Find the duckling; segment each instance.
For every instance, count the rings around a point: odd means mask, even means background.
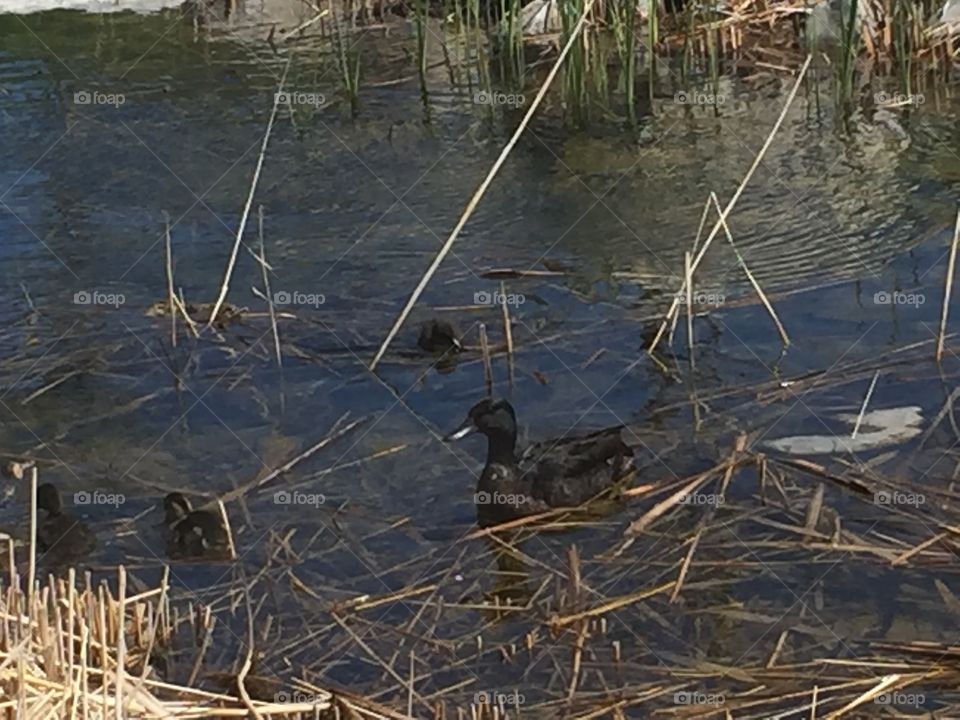
[[[169,540],[172,554],[187,556],[220,555],[226,553],[229,544],[226,531],[219,515],[211,510],[194,510],[190,502],[182,493],[174,492],[167,495],[164,500],[165,521],[170,531]]]
[[[430,353],[444,354],[449,353],[458,353],[464,348],[460,339],[461,335],[458,328],[451,322],[434,318],[421,324],[418,345],[423,350]]]
[[[570,507],[579,505],[612,488],[626,477],[633,465],[633,452],[621,437],[622,427],[612,427],[584,435],[557,439],[531,445],[519,456],[516,451],[517,428],[515,411],[507,400],[487,398],[472,407],[464,423],[445,439],[458,440],[473,432],[479,432],[487,436],[488,448],[486,463],[478,482],[475,498],[480,527],[485,527],[546,510],[552,507]]]
[[[96,543],[94,535],[87,525],[63,509],[61,495],[52,483],[43,483],[37,487],[37,509],[46,511],[47,515],[37,525],[37,542],[42,551],[55,553],[62,556],[78,556],[91,553]]]

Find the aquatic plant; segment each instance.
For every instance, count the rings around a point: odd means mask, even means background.
[[[636,34],[637,16],[635,0],[611,0],[609,11],[612,29],[620,64],[620,90],[624,93],[629,123],[636,124],[635,92],[636,88]]]

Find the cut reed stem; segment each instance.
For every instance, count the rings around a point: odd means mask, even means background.
[[[943,351],[948,315],[949,304],[951,297],[958,245],[960,242],[960,208],[958,210],[955,229],[948,262],[948,266],[945,281],[945,288],[935,357],[937,363],[940,363]]]
[[[282,362],[281,347],[272,292],[270,285],[265,256],[264,225],[263,207],[261,204],[258,208],[258,228],[260,257],[261,261],[262,278],[264,285],[264,290],[267,300],[272,332],[274,342],[275,356],[277,361],[278,367],[282,369]]]
[[[479,336],[484,370],[485,390],[488,397],[492,395],[493,383],[492,364],[485,323],[479,323]]]
[[[879,369],[875,371],[875,372],[867,392],[865,396],[861,407],[853,430],[851,435],[851,439],[855,439],[865,413],[867,407],[871,398],[880,373]]]
[[[264,161],[266,150],[268,145],[291,60],[289,58],[286,64],[277,90],[274,96],[274,102],[265,132],[245,205],[241,217],[234,244],[228,262],[219,294],[212,310],[206,328],[212,327],[229,291],[230,282],[243,236]]]
[[[502,316],[503,314],[504,332],[507,350],[508,370],[508,381],[510,389],[512,390],[514,381],[514,355],[512,333],[510,316],[507,301],[505,285],[502,280],[500,285]]]
[[[171,341],[172,347],[176,347],[177,343],[176,332],[176,321],[177,309],[175,305],[175,299],[172,260],[172,249],[170,219],[168,212],[163,212],[165,223],[165,262],[168,297],[168,311],[170,315],[171,329]]]

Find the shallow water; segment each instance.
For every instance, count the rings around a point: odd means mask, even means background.
[[[359,424],[286,474],[228,506],[243,563],[175,565],[177,583],[222,607],[228,583],[268,565],[274,582],[261,607],[283,619],[264,642],[270,672],[287,672],[279,658],[308,667],[318,681],[366,691],[394,684],[385,669],[333,631],[316,629],[332,602],[430,584],[458,611],[428,622],[417,614],[426,595],[380,606],[358,627],[388,657],[399,641],[382,627],[415,629],[451,646],[418,691],[425,696],[468,678],[475,682],[460,693],[519,691],[529,705],[565,696],[569,637],[510,662],[495,648],[521,642],[532,621],[528,614],[498,618],[472,608],[486,596],[549,599],[537,586],[564,573],[568,545],[578,544],[593,598],[627,594],[675,578],[679,556],[665,555],[663,541],[695,531],[699,510],[690,507],[615,559],[601,557],[651,502],[643,501],[578,528],[526,538],[519,586],[494,574],[497,564],[485,540],[464,540],[474,523],[473,485],[484,455],[479,439],[452,448],[438,441],[483,394],[483,365],[473,349],[448,373],[416,351],[416,322],[437,312],[457,320],[473,347],[482,321],[495,344],[503,342],[501,309],[474,305],[500,285],[481,273],[495,268],[554,270],[556,275],[505,281],[525,302],[511,308],[516,354],[512,388],[504,356],[495,357],[496,392],[510,395],[531,438],[623,422],[641,443],[642,483],[682,478],[725,458],[740,431],[757,450],[776,437],[849,432],[839,415],[856,413],[879,366],[871,409],[917,405],[928,424],[954,383],[955,357],[948,347],[941,378],[932,358],[960,178],[958,104],[944,89],[910,112],[864,109],[842,124],[834,114],[827,85],[805,87],[729,222],[739,251],[773,302],[793,342],[784,355],[775,329],[721,234],[698,272],[698,288],[720,306],[695,321],[695,370],[689,372],[683,321],[663,370],[643,352],[682,278],[683,262],[710,191],[729,199],[779,114],[791,78],[773,78],[761,88],[730,80],[719,113],[674,105],[671,78],[637,132],[609,124],[573,131],[552,111],[534,119],[375,376],[363,368],[520,116],[511,110],[491,115],[439,68],[430,71],[428,109],[424,111],[404,25],[363,41],[366,83],[413,77],[401,84],[364,88],[355,118],[336,87],[336,69],[320,44],[293,57],[287,88],[326,100],[279,111],[244,240],[256,252],[256,206],[263,205],[271,289],[300,299],[280,321],[284,369],[276,369],[270,323],[262,314],[171,349],[168,321],[144,313],[165,295],[163,224],[170,214],[176,284],[190,302],[212,302],[222,280],[286,57],[273,54],[257,16],[198,26],[175,10],[153,15],[52,13],[0,17],[0,164],[2,452],[43,459],[41,476],[72,492],[123,492],[123,505],[78,508],[103,534],[93,565],[104,569],[120,561],[155,579],[164,558],[155,503],[171,488],[213,498],[247,485],[355,419]],[[862,639],[941,639],[954,622],[932,588],[935,577],[960,592],[952,569],[913,566],[895,571],[867,557],[775,549],[761,558],[732,530],[703,545],[690,576],[705,583],[731,564],[734,579],[683,597],[683,604],[636,604],[611,615],[605,632],[622,643],[625,665],[612,671],[604,655],[580,687],[599,691],[604,671],[644,678],[645,667],[712,662],[735,667],[767,658],[781,628],[729,619],[729,607],[799,623],[841,658]],[[953,439],[942,424],[917,457],[895,459],[883,471],[912,482],[949,485]],[[231,285],[230,302],[263,314],[261,269],[243,248]],[[829,487],[827,503],[865,534],[877,524],[875,505],[861,506]],[[757,481],[737,475],[730,505],[748,510]],[[883,365],[887,352],[915,343],[928,343],[900,364]],[[298,489],[317,505],[285,506],[274,493]],[[83,92],[123,98],[117,105],[78,103]],[[9,499],[0,519],[16,527],[23,507]],[[227,635],[219,661],[233,662],[240,637]],[[956,509],[946,500],[930,516],[955,524]],[[695,430],[689,397],[700,397],[702,424]],[[817,370],[822,379],[778,387]],[[790,647],[799,663],[811,648]],[[404,688],[386,699],[405,703]]]

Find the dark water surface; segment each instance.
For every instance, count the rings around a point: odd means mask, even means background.
[[[170,216],[176,283],[190,303],[213,302],[223,277],[289,48],[278,57],[264,41],[270,23],[201,26],[171,9],[154,15],[0,14],[0,454],[43,459],[41,476],[73,492],[124,493],[122,506],[80,508],[102,533],[94,567],[124,562],[152,581],[164,560],[155,505],[170,488],[214,498],[252,482],[350,422],[363,421],[283,476],[227,505],[243,560],[236,565],[177,564],[178,585],[224,609],[232,582],[267,569],[270,586],[251,593],[264,614],[279,617],[263,639],[265,669],[282,675],[302,666],[315,681],[368,692],[396,685],[394,677],[327,619],[330,602],[430,586],[411,600],[374,607],[353,628],[406,675],[411,646],[432,674],[416,687],[423,698],[470,679],[455,696],[469,701],[477,691],[520,692],[528,704],[566,697],[571,639],[562,634],[514,656],[529,631],[564,604],[552,584],[565,573],[568,545],[578,544],[592,600],[629,594],[674,579],[701,512],[688,507],[611,559],[625,527],[655,502],[647,499],[579,528],[528,537],[521,546],[529,557],[506,582],[486,540],[464,540],[474,524],[473,487],[484,453],[479,439],[451,449],[439,440],[483,394],[483,365],[473,350],[450,372],[439,372],[416,349],[416,322],[435,313],[456,319],[476,347],[478,322],[501,344],[501,309],[475,304],[501,286],[481,273],[496,268],[555,270],[555,275],[505,281],[526,302],[511,308],[516,356],[513,389],[502,354],[493,363],[498,394],[509,394],[533,439],[623,422],[642,440],[640,483],[665,482],[704,469],[727,456],[738,432],[749,433],[751,449],[781,436],[850,433],[838,415],[857,411],[878,368],[870,409],[919,406],[925,430],[953,387],[958,365],[950,344],[940,371],[932,358],[960,180],[960,105],[944,87],[910,111],[866,108],[839,122],[826,85],[805,85],[729,223],[740,252],[773,302],[793,342],[787,353],[721,234],[698,272],[697,287],[720,303],[696,323],[695,371],[689,371],[683,321],[661,367],[642,352],[682,280],[683,264],[711,190],[726,204],[767,136],[793,78],[772,76],[762,87],[729,79],[720,111],[676,106],[668,75],[654,113],[632,132],[609,122],[581,132],[567,127],[553,107],[532,122],[374,377],[363,368],[520,117],[518,110],[490,113],[438,68],[430,71],[425,112],[403,26],[363,38],[365,83],[355,118],[337,85],[338,68],[321,43],[293,52],[287,87],[325,101],[279,110],[228,297],[254,314],[218,333],[170,346],[169,324],[145,311],[165,296],[163,213]],[[725,615],[732,607],[814,629],[787,644],[789,662],[815,657],[860,658],[864,639],[948,640],[956,622],[937,594],[935,579],[960,593],[954,562],[893,567],[869,554],[752,546],[774,532],[756,525],[750,539],[730,531],[703,541],[689,579],[737,579],[613,613],[583,687],[651,682],[656,667],[765,664],[783,627]],[[952,488],[954,436],[943,424],[915,457],[917,442],[897,447],[888,476],[946,488],[917,544],[957,518]],[[282,308],[283,370],[277,369],[257,262],[256,208],[263,205],[271,289],[309,303]],[[856,505],[830,485],[827,502],[865,535],[877,525],[875,502]],[[501,587],[535,609],[502,619],[474,607]],[[758,482],[738,475],[729,499],[749,514]],[[295,489],[323,499],[316,507],[279,504],[275,492]],[[227,630],[216,661],[234,662],[240,637]],[[0,519],[12,528],[22,521],[23,507],[10,499]],[[78,93],[123,96],[122,105],[83,103]],[[817,371],[823,378],[780,389],[779,382]],[[927,343],[886,366],[887,353],[915,343]],[[609,665],[611,641],[622,642],[624,666]],[[383,697],[404,706],[407,690],[397,685]],[[690,395],[700,396],[701,425],[695,432]],[[862,464],[879,450],[835,459]],[[927,691],[928,704],[951,700],[952,695]],[[713,689],[732,691],[733,679],[719,676]],[[438,597],[461,610],[437,613]],[[816,482],[787,489],[805,497]]]

